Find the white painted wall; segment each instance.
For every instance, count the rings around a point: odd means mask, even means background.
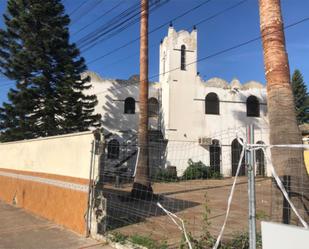
[[[181,160],[175,156],[175,143],[182,143],[185,148],[189,143],[190,145],[182,155],[187,155],[187,159],[197,158],[195,161],[201,160],[207,165],[209,165],[209,150],[198,145],[198,141],[199,137],[208,137],[219,140],[222,145],[222,164],[221,172],[226,176],[231,175],[231,149],[228,147],[236,137],[236,132],[241,132],[245,138],[245,127],[251,124],[255,125],[256,141],[262,141],[267,144],[268,142],[268,123],[266,101],[266,90],[261,83],[252,81],[245,84],[242,84],[236,79],[229,83],[219,78],[214,78],[204,82],[197,74],[196,63],[191,64],[184,71],[179,69],[180,65],[180,46],[184,44],[189,52],[186,53],[186,63],[197,61],[197,31],[193,30],[191,33],[182,30],[177,33],[173,27],[169,27],[168,34],[164,39],[160,46],[160,81],[162,85],[162,106],[164,128],[165,137],[169,140],[167,155],[167,160],[168,164],[176,166],[181,175],[187,166],[187,160]],[[220,115],[213,115],[205,114],[205,97],[209,92],[213,92],[218,95],[220,102]],[[256,96],[263,105],[260,105],[260,117],[247,117],[245,102],[250,95]]]
[[[92,143],[94,137],[92,132],[84,132],[80,133],[76,133],[65,135],[34,139],[14,142],[0,143],[0,168],[26,171],[52,174],[89,179],[89,175]],[[99,167],[95,166],[96,174]]]
[[[88,94],[97,94],[98,104],[96,107],[95,112],[102,114],[102,124],[106,133],[112,133],[119,134],[128,132],[133,133],[137,133],[139,110],[139,80],[138,76],[133,76],[127,80],[111,79],[103,79],[98,76],[94,77],[92,72],[88,72],[88,74],[91,78],[92,88],[88,90]],[[131,97],[135,99],[136,103],[135,108],[135,114],[124,114],[124,101],[127,97]],[[160,86],[158,83],[150,83],[149,94],[149,98],[153,97],[157,99],[159,98]],[[152,128],[157,128],[158,120],[151,117],[150,124]]]
[[[187,31],[182,30],[177,32],[173,27],[169,27],[167,36],[162,41],[160,45],[159,83],[151,83],[149,89],[149,97],[154,97],[161,101],[161,111],[159,119],[150,119],[151,129],[161,129],[164,138],[168,140],[167,149],[165,153],[166,165],[176,166],[180,176],[187,167],[188,158],[196,161],[200,160],[209,165],[209,149],[202,147],[198,144],[199,137],[208,137],[219,140],[222,146],[222,153],[221,172],[226,176],[231,176],[231,143],[236,137],[236,133],[240,132],[245,138],[245,127],[251,124],[255,125],[255,142],[260,141],[268,144],[268,123],[266,101],[266,90],[262,84],[254,81],[242,84],[236,79],[229,83],[219,78],[213,78],[206,81],[202,80],[197,73],[197,30]],[[112,133],[114,138],[121,142],[129,140],[137,133],[139,109],[138,104],[139,94],[138,77],[132,77],[127,80],[119,80],[103,79],[90,73],[93,86],[89,91],[93,94],[97,94],[99,103],[95,110],[102,114],[102,123],[106,134]],[[220,101],[220,115],[211,115],[205,114],[205,96],[211,92],[217,93]],[[260,106],[260,117],[247,117],[245,102],[250,95],[256,96],[263,105]],[[136,101],[136,114],[124,114],[124,99],[132,96]],[[181,45],[186,45],[186,70],[180,70],[181,58]],[[160,122],[161,127],[157,127]]]

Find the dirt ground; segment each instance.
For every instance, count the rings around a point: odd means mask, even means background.
[[[110,231],[117,232],[128,235],[132,235],[137,234],[151,237],[152,239],[165,241],[170,245],[179,245],[181,238],[181,233],[177,227],[171,220],[155,203],[159,202],[168,210],[174,213],[185,221],[186,228],[193,236],[197,237],[202,234],[204,225],[203,219],[205,212],[205,204],[210,210],[209,219],[210,224],[209,229],[213,236],[217,236],[224,220],[227,206],[227,200],[231,189],[233,178],[218,180],[198,180],[184,181],[169,183],[153,183],[154,192],[159,195],[158,199],[151,201],[139,201],[130,199],[126,199],[131,189],[131,185],[128,184],[120,188],[116,188],[112,186],[105,186],[105,191],[107,199],[108,223],[107,225]],[[239,177],[234,195],[230,214],[224,234],[223,239],[229,239],[234,233],[247,231],[248,221],[248,202],[247,177]],[[256,185],[257,228],[260,229],[260,221],[266,219],[270,216],[271,208],[270,202],[271,190],[271,180],[267,178],[256,178]]]

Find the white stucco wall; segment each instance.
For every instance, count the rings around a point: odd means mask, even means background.
[[[182,30],[177,32],[173,27],[169,27],[167,36],[162,40],[159,50],[160,59],[159,68],[159,83],[151,83],[149,89],[149,98],[154,97],[159,100],[161,109],[158,118],[150,118],[150,129],[161,130],[164,137],[168,142],[165,157],[166,165],[176,166],[180,176],[187,167],[189,158],[196,162],[200,160],[209,166],[209,148],[200,146],[198,140],[202,137],[209,137],[213,139],[218,139],[222,146],[221,173],[226,176],[231,176],[231,143],[236,137],[236,133],[241,132],[244,139],[246,126],[253,124],[255,128],[255,142],[260,141],[268,144],[268,125],[266,95],[266,89],[261,83],[253,81],[241,84],[236,78],[229,83],[221,78],[213,78],[206,81],[200,78],[197,72],[197,30],[194,29],[190,32]],[[96,76],[91,78],[93,87],[88,92],[97,95],[99,103],[95,110],[102,115],[102,123],[106,133],[113,133],[111,138],[116,138],[120,143],[136,139],[139,111],[138,103],[139,95],[138,77],[132,77],[127,80],[104,79]],[[220,101],[220,115],[205,114],[205,96],[211,92],[216,93]],[[256,96],[260,103],[260,117],[247,117],[246,108],[246,99],[252,95]],[[124,114],[124,100],[128,97],[133,97],[136,101],[136,114]],[[180,48],[183,44],[186,48],[186,70],[180,70],[181,58]]]
[[[93,77],[92,82],[92,88],[88,90],[88,94],[95,94],[98,100],[98,104],[96,107],[95,112],[102,114],[102,123],[103,127],[107,133],[111,132],[116,134],[130,132],[137,133],[139,110],[139,80],[138,76],[133,76],[127,80],[111,79],[103,79],[99,77]],[[124,114],[124,100],[129,97],[134,98],[136,102],[135,105],[135,114]],[[160,89],[160,85],[157,83],[149,83],[149,98],[153,97],[157,99],[159,98]],[[157,128],[158,120],[154,118],[150,118],[150,128]]]
[[[236,131],[245,134],[246,126],[253,124],[255,127],[255,142],[262,141],[267,144],[268,142],[268,125],[266,95],[266,90],[261,83],[253,81],[242,84],[235,78],[231,83],[219,78],[215,78],[204,82],[197,74],[196,63],[193,63],[184,70],[180,70],[180,53],[179,48],[184,44],[189,51],[186,54],[186,62],[189,63],[197,60],[197,31],[194,30],[190,33],[186,31],[182,31],[176,32],[174,28],[170,27],[167,35],[162,42],[160,46],[160,81],[162,85],[162,108],[164,128],[164,133],[169,142],[167,153],[167,163],[176,166],[180,173],[184,171],[187,166],[187,160],[190,158],[195,161],[201,160],[207,165],[209,165],[209,149],[201,147],[198,143],[199,137],[208,137],[219,140],[222,147],[221,172],[226,176],[231,175],[231,150],[230,146],[232,142],[236,137]],[[211,92],[216,93],[220,101],[220,115],[215,115],[205,114],[205,96]],[[247,117],[246,106],[246,100],[251,95],[256,96],[260,103],[260,117]],[[182,154],[175,151],[175,147],[179,147],[180,142],[186,150]],[[176,153],[187,159],[182,161],[178,155],[177,159]],[[177,66],[179,70],[174,70]]]
[[[0,168],[26,171],[52,174],[89,179],[89,175],[92,143],[94,137],[92,132],[83,132],[81,133],[77,133],[59,136],[58,136],[13,142],[4,143],[0,143]]]

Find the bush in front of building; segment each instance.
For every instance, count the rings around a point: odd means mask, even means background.
[[[209,173],[209,167],[208,167],[202,162],[201,161],[195,162],[191,159],[189,159],[188,162],[188,166],[184,172],[182,178],[184,180],[202,179],[206,179],[208,177]]]
[[[219,172],[215,171],[212,167],[206,166],[203,162],[199,161],[195,162],[191,159],[189,159],[188,162],[188,166],[184,172],[182,178],[182,180],[186,180],[203,179],[211,179],[209,178],[216,179],[220,179],[223,177],[222,176]]]
[[[168,168],[161,168],[157,169],[154,175],[153,180],[157,182],[174,182],[179,180],[179,177],[178,179],[177,174],[176,167],[170,166],[166,167]]]

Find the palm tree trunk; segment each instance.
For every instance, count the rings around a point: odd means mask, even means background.
[[[290,81],[290,75],[288,58],[285,46],[285,39],[281,11],[280,0],[259,0],[260,22],[260,28],[262,37],[264,60],[265,74],[267,82],[267,92],[268,112],[270,131],[270,144],[302,144],[301,135],[298,128],[293,98]],[[291,197],[302,216],[308,219],[308,214],[305,210],[304,202],[306,204],[305,198],[309,196],[306,190],[308,187],[308,177],[305,167],[303,157],[303,149],[297,149],[285,148],[283,149],[273,148],[271,151],[272,162],[278,175],[283,179],[289,179]],[[290,219],[290,211],[285,208],[282,194],[275,186],[272,192],[274,193],[272,197],[272,219],[289,223],[298,223],[294,216]]]
[[[148,0],[141,0],[141,15],[140,38],[140,87],[139,104],[140,112],[139,116],[138,139],[139,150],[140,149],[137,167],[132,192],[132,196],[136,198],[147,199],[152,195],[152,189],[150,180],[149,175],[149,159],[148,136]]]

